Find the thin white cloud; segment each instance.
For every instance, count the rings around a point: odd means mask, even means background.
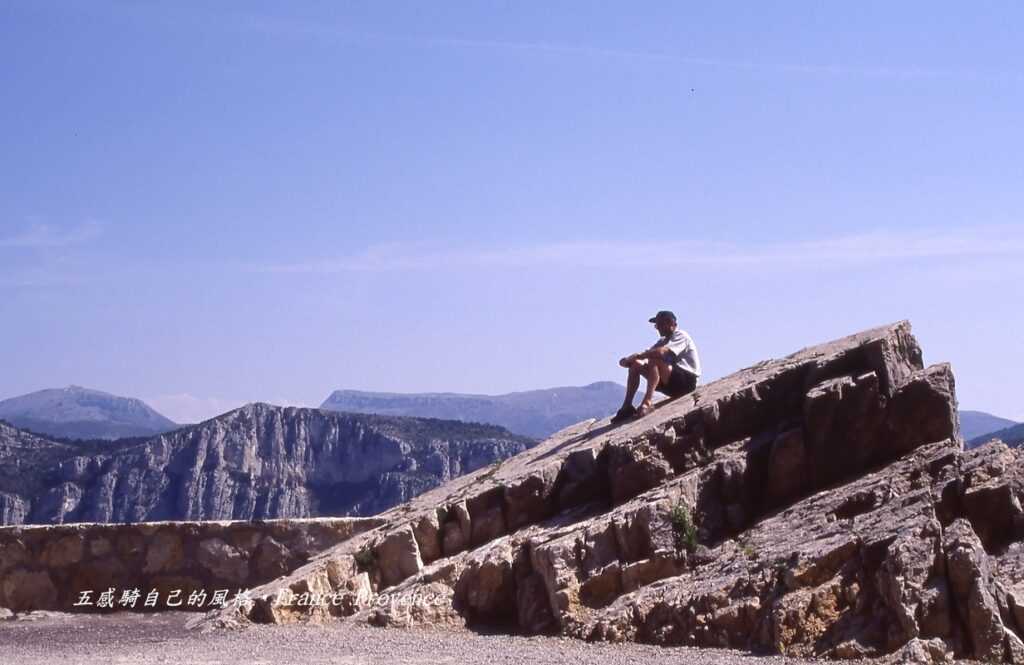
[[[937,265],[929,267],[928,274],[933,283],[941,283],[955,285],[973,284],[978,285],[999,283],[1004,284],[1011,283],[1015,284],[1024,279],[1024,255],[1015,257],[1011,255],[992,257],[984,257],[984,260]]]
[[[845,65],[813,63],[788,63],[764,61],[749,61],[644,50],[615,48],[608,48],[541,42],[520,42],[493,40],[454,39],[430,39],[422,42],[429,45],[507,50],[635,60],[659,61],[697,67],[776,72],[784,73],[834,76],[852,76],[905,79],[938,78],[981,78],[994,77],[1020,80],[1024,78],[1017,72],[981,70],[924,68],[911,66],[897,67],[861,67]]]
[[[286,399],[246,399],[215,397],[200,397],[185,393],[178,393],[146,398],[144,401],[157,411],[177,423],[182,424],[198,423],[207,420],[255,401],[260,401],[282,406],[309,406],[296,400]]]
[[[104,227],[99,221],[87,221],[71,227],[58,227],[48,224],[33,224],[16,234],[0,238],[0,247],[35,249],[60,248],[80,245],[90,241],[101,235]]]
[[[89,245],[106,231],[106,226],[101,222],[90,220],[71,226],[57,226],[45,223],[33,223],[0,239],[0,289],[42,288],[71,286],[94,280],[111,267],[89,255],[95,249]]]
[[[222,29],[288,38],[304,38],[360,44],[378,44],[422,48],[470,49],[558,55],[586,58],[605,58],[666,63],[693,67],[773,72],[787,74],[822,76],[913,79],[992,80],[1018,83],[1024,81],[1024,72],[996,69],[932,68],[911,65],[875,66],[857,66],[840,63],[813,63],[754,61],[626,47],[602,47],[568,43],[423,36],[378,32],[324,22],[255,13],[225,12],[215,7],[191,7],[187,9],[169,3],[160,7],[118,7],[120,16],[133,13],[143,20],[161,20],[172,24],[208,27],[215,24]]]
[[[321,273],[422,271],[448,269],[485,269],[547,267],[655,269],[674,268],[756,268],[771,267],[782,269],[845,267],[913,259],[1024,256],[1024,232],[1012,227],[990,227],[983,229],[900,231],[877,231],[834,238],[751,245],[716,242],[632,242],[586,241],[543,244],[517,247],[436,249],[398,245],[379,245],[349,256],[261,267],[260,271],[282,273]]]
[[[182,424],[196,423],[216,416],[243,405],[246,401],[242,400],[217,398],[202,398],[185,393],[147,397],[144,401],[157,411],[175,422]]]
[[[585,58],[603,58],[664,63],[704,68],[727,69],[803,75],[903,79],[988,79],[1024,81],[1024,76],[1020,72],[1004,70],[949,68],[932,68],[909,65],[901,66],[859,66],[831,63],[794,63],[763,61],[753,61],[642,49],[605,47],[566,43],[435,37],[422,37],[355,30],[321,23],[267,16],[245,15],[233,17],[233,27],[261,33],[339,40],[351,43],[376,44],[391,44],[423,48],[443,48],[487,50],[560,55]]]

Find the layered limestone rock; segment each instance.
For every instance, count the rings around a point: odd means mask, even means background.
[[[460,475],[526,450],[535,442],[493,426],[437,420],[336,413],[316,410],[253,404],[200,424],[136,443],[106,443],[101,446],[50,441],[0,423],[0,524],[185,520],[261,519],[375,514]]]
[[[660,406],[644,418],[615,427],[606,420],[581,423],[504,462],[456,480],[381,515],[387,524],[327,551],[286,576],[253,590],[251,605],[209,614],[201,624],[207,628],[241,623],[346,620],[382,626],[443,625],[574,636],[583,639],[732,647],[787,654],[847,658],[888,654],[910,662],[968,655],[995,662],[1021,662],[1020,629],[1024,622],[1024,519],[1019,502],[1024,486],[1018,454],[998,445],[964,455],[959,434],[953,376],[947,364],[924,368],[919,348],[906,322],[872,330],[755,365]]]

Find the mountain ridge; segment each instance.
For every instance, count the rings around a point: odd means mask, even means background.
[[[601,381],[581,386],[568,386],[512,392],[493,395],[447,392],[407,393],[380,392],[345,389],[335,390],[325,399],[320,408],[334,411],[437,418],[496,424],[516,433],[536,438],[542,438],[583,420],[602,417],[614,412],[621,404],[625,388],[611,381]]]
[[[967,442],[968,447],[973,448],[987,443],[994,440],[999,440],[1011,447],[1019,447],[1024,446],[1024,423],[1019,423],[1009,427],[982,435]]]
[[[252,403],[200,423],[142,440],[128,439],[110,442],[56,442],[7,425],[0,425],[0,523],[40,523],[273,518],[373,514],[465,472],[475,470],[533,446],[537,442],[491,425],[432,419],[344,413]]]
[[[155,435],[176,429],[179,425],[164,416],[138,398],[126,397],[75,385],[62,388],[43,389],[0,401],[0,418],[20,428],[47,435],[71,439],[115,439],[127,437]]]
[[[1000,417],[986,412],[974,410],[960,410],[959,413],[962,433],[964,440],[969,442],[985,435],[1017,425],[1019,423],[1011,419]]]

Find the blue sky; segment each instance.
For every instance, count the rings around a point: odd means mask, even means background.
[[[962,405],[1024,420],[1021,285],[1024,274],[1024,52],[1018,47],[1024,9],[1019,3],[490,3],[0,2],[0,305],[0,398],[72,383],[142,398],[179,422],[202,418],[251,400],[317,405],[334,389],[494,392],[623,379],[615,360],[654,341],[648,316],[672,308],[699,344],[708,378],[874,325],[909,317],[929,362],[952,361]]]

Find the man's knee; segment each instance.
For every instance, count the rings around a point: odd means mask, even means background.
[[[668,363],[661,359],[656,359],[652,361],[652,367],[657,373],[661,383],[666,383],[672,371],[672,367]]]
[[[648,365],[645,361],[638,359],[634,359],[629,363],[628,368],[631,373],[635,373],[642,374],[646,372]]]

